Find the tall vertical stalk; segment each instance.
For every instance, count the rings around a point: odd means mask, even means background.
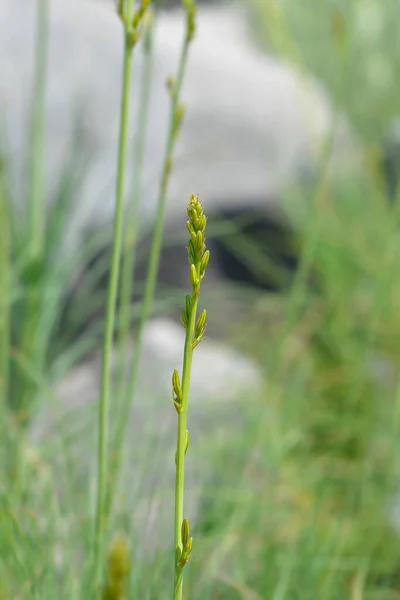
[[[95,535],[94,545],[95,557],[95,580],[100,583],[105,530],[107,517],[105,510],[105,505],[108,468],[108,428],[111,368],[111,353],[113,340],[120,261],[122,242],[125,175],[128,138],[130,86],[132,57],[134,45],[139,39],[139,26],[150,0],[142,0],[135,14],[133,8],[133,0],[121,1],[118,6],[118,11],[124,26],[124,55],[120,115],[120,128],[117,173],[116,199],[113,234],[113,244],[107,302],[102,366],[101,385],[98,420],[98,468]]]
[[[140,200],[144,156],[146,144],[149,104],[153,70],[153,57],[154,25],[157,15],[157,5],[155,6],[154,19],[149,11],[150,18],[145,31],[143,43],[144,49],[144,61],[140,89],[140,94],[136,140],[134,147],[134,168],[132,197],[128,205],[127,224],[124,234],[121,280],[121,297],[118,332],[119,336],[118,344],[119,348],[119,372],[117,380],[118,388],[117,397],[121,397],[124,384],[126,380],[127,360],[126,362],[128,336],[132,321],[131,310],[131,302],[134,285],[134,273],[136,258],[137,230],[138,209]]]
[[[193,350],[204,338],[206,323],[206,310],[202,311],[196,323],[198,299],[200,292],[200,287],[209,259],[209,253],[205,246],[205,236],[206,218],[197,196],[192,196],[187,212],[189,218],[187,225],[190,236],[188,247],[188,256],[190,267],[190,282],[192,286],[192,293],[186,297],[186,302],[182,314],[182,323],[186,330],[182,376],[182,385],[178,373],[175,369],[172,378],[172,397],[178,416],[177,448],[175,461],[176,465],[175,500],[174,545],[174,600],[181,600],[183,591],[183,568],[188,561],[192,547],[192,540],[188,520],[183,518],[185,461],[185,456],[188,448],[189,438],[187,427],[187,419],[191,372]]]
[[[176,81],[168,81],[171,95],[170,121],[164,162],[160,184],[159,198],[157,208],[147,276],[143,300],[141,308],[137,333],[135,343],[135,349],[132,366],[128,382],[127,393],[124,398],[116,428],[113,453],[114,459],[111,468],[111,481],[114,482],[118,475],[121,458],[121,451],[125,436],[132,400],[135,393],[139,369],[144,329],[149,316],[153,300],[161,250],[168,186],[173,160],[173,152],[175,143],[184,115],[184,107],[180,102],[180,93],[187,63],[188,50],[195,33],[195,0],[181,0],[186,12],[186,30],[180,57]],[[108,510],[111,510],[115,485],[111,485],[109,489]]]

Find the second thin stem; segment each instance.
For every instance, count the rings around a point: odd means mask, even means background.
[[[120,125],[116,201],[113,236],[113,243],[110,279],[108,291],[102,365],[101,388],[99,405],[98,456],[98,476],[96,510],[95,549],[95,570],[96,580],[100,581],[103,550],[103,541],[106,522],[105,502],[108,471],[108,428],[111,370],[111,355],[114,329],[122,240],[123,211],[124,203],[125,171],[127,153],[129,110],[129,99],[132,56],[133,48],[131,40],[131,31],[125,27],[125,43],[120,120]]]

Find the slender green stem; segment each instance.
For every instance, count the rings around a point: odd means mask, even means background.
[[[185,444],[187,424],[187,418],[190,383],[193,352],[193,343],[196,321],[198,298],[192,295],[193,303],[186,333],[184,352],[184,358],[182,376],[182,410],[178,415],[177,451],[176,456],[175,504],[174,540],[175,556],[174,599],[175,600],[181,600],[183,589],[183,567],[178,566],[183,547],[181,536],[181,529],[183,518],[184,485],[185,463]]]
[[[172,166],[173,152],[179,121],[177,112],[181,88],[184,77],[190,41],[189,37],[186,33],[181,53],[178,70],[178,75],[172,91],[169,130],[162,174],[154,229],[150,254],[149,264],[143,300],[141,308],[135,343],[134,355],[127,388],[127,394],[123,401],[115,431],[113,453],[113,460],[110,470],[110,479],[112,483],[109,487],[109,497],[107,503],[107,512],[111,511],[116,480],[118,476],[121,459],[121,450],[124,442],[129,415],[136,388],[139,369],[144,329],[150,314],[153,300],[158,270],[160,253],[162,245],[164,221],[169,179]]]
[[[128,138],[129,104],[132,56],[133,48],[131,38],[131,29],[125,25],[125,41],[120,118],[120,127],[116,199],[110,279],[108,291],[102,365],[101,388],[99,405],[98,450],[98,474],[95,537],[95,569],[96,581],[100,580],[103,550],[103,541],[106,524],[105,504],[108,469],[108,427],[111,369],[111,354],[114,329],[122,238],[125,174]],[[132,22],[132,3],[130,3],[130,12],[126,22]]]
[[[127,225],[125,230],[121,277],[121,306],[119,316],[118,336],[119,356],[119,372],[117,380],[119,387],[117,395],[120,399],[126,378],[126,362],[128,336],[132,321],[131,312],[131,302],[134,285],[134,272],[136,260],[137,226],[138,209],[140,198],[144,157],[148,120],[149,104],[153,70],[153,51],[154,29],[152,22],[146,30],[144,42],[145,59],[143,66],[143,74],[140,87],[140,98],[138,116],[138,128],[134,150],[134,169],[132,198],[128,206]]]

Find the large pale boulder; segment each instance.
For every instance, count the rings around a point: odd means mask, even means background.
[[[235,6],[199,6],[197,34],[190,51],[182,98],[187,106],[187,113],[177,146],[170,187],[167,221],[174,221],[182,211],[182,202],[191,192],[200,193],[209,212],[222,206],[239,207],[254,203],[265,204],[276,202],[285,187],[303,180],[313,172],[317,156],[333,125],[332,111],[324,94],[314,81],[304,79],[294,69],[257,50],[243,13]],[[114,206],[122,53],[122,28],[112,0],[50,0],[50,37],[46,86],[46,126],[45,149],[46,193],[50,202],[67,166],[75,163],[78,182],[74,214],[65,233],[69,243],[79,242],[81,231],[111,221]],[[8,153],[15,198],[26,202],[29,149],[29,122],[32,104],[36,10],[39,2],[31,0],[3,0],[0,16],[0,147]],[[169,99],[165,86],[166,77],[176,72],[184,27],[183,10],[161,12],[156,27],[152,91],[150,100],[147,147],[142,178],[141,217],[150,217],[155,209],[168,125]],[[140,43],[135,51],[132,90],[131,131],[132,146],[137,131],[139,90],[143,66],[143,49]],[[338,127],[334,155],[339,170],[351,167],[355,152],[346,128]],[[132,183],[132,152],[128,180],[128,192]]]

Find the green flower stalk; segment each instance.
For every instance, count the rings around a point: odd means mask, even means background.
[[[193,351],[200,342],[204,340],[206,327],[206,313],[205,309],[197,319],[197,307],[201,284],[209,260],[210,254],[205,245],[205,229],[207,220],[204,214],[202,206],[197,196],[192,195],[187,211],[188,217],[187,226],[190,237],[188,245],[188,257],[190,268],[189,275],[192,288],[191,294],[187,295],[181,318],[184,327],[186,331],[182,377],[181,381],[177,370],[174,370],[172,377],[172,400],[178,415],[177,449],[175,458],[176,466],[175,501],[175,559],[174,600],[181,600],[183,589],[183,570],[190,557],[193,541],[190,535],[190,529],[188,520],[183,518],[184,482],[184,475],[185,457],[189,443],[189,434],[187,428],[187,419],[190,383]]]
[[[140,26],[150,0],[142,0],[137,10],[133,11],[133,0],[118,0],[118,13],[124,26],[124,56],[120,118],[120,127],[116,200],[110,278],[107,300],[100,397],[99,405],[98,458],[98,476],[96,506],[95,545],[95,578],[98,583],[101,577],[101,571],[103,548],[103,541],[107,518],[106,507],[106,494],[108,474],[108,421],[110,389],[111,354],[114,330],[121,250],[122,245],[124,192],[127,155],[130,87],[132,58],[133,48],[138,41],[141,33]]]

